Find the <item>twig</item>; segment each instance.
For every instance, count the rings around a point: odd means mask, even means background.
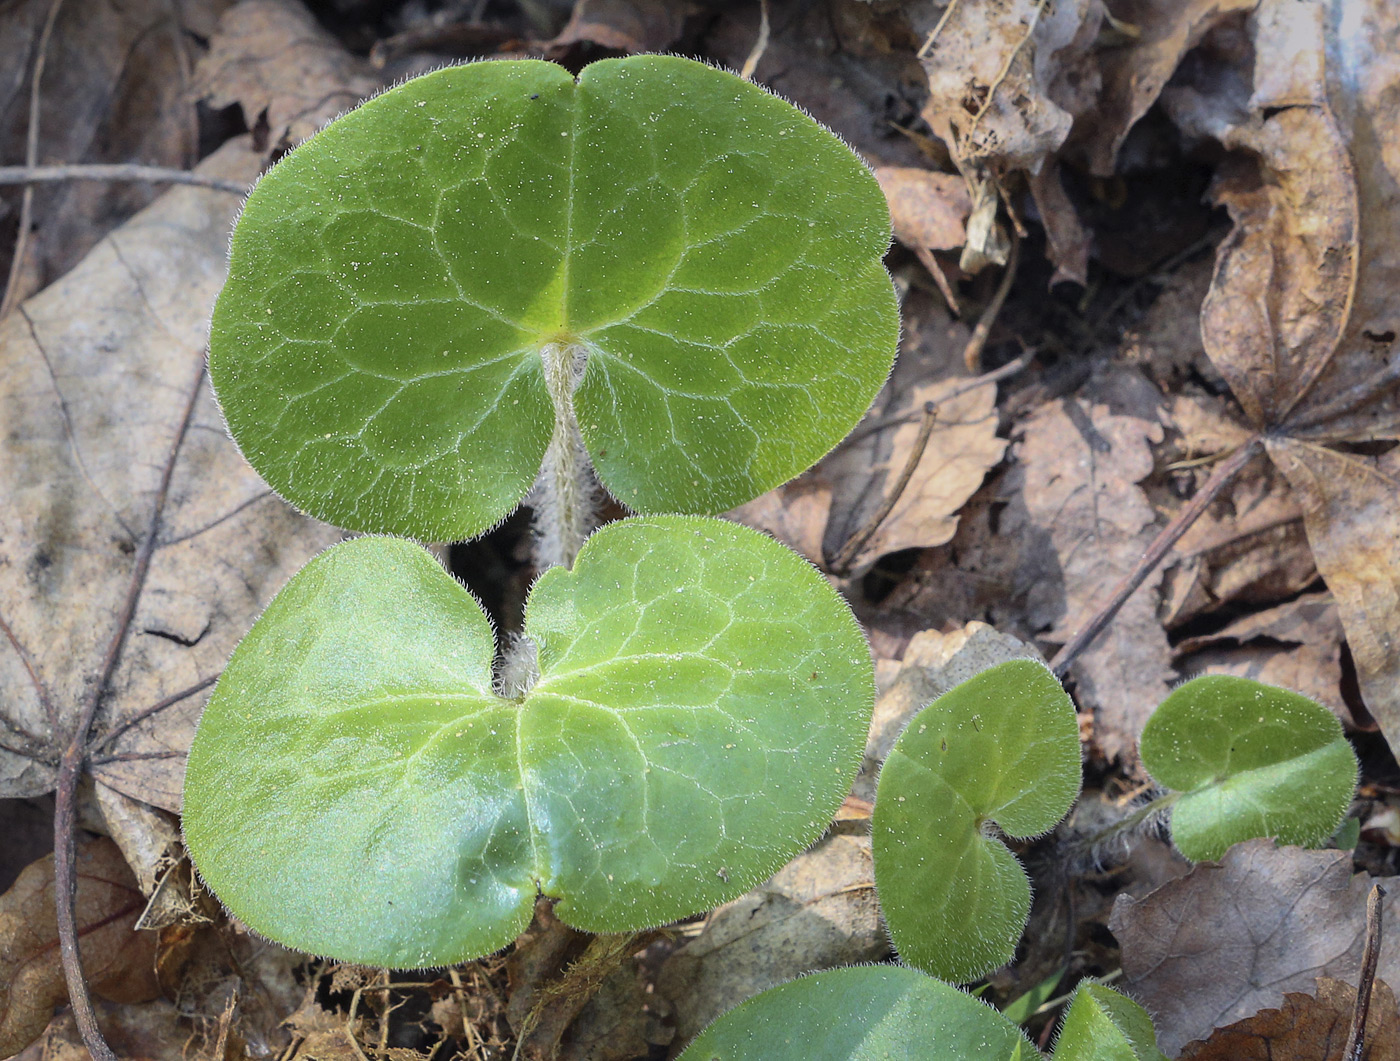
[[[112,742],[142,721],[199,692],[213,684],[220,675],[215,674],[200,681],[163,699],[125,720],[91,745],[90,752],[94,753]]]
[[[980,370],[982,353],[992,328],[1001,311],[1013,283],[1019,262],[1020,237],[1014,224],[1011,228],[1011,247],[1000,282],[990,302],[980,317],[964,350],[963,358],[968,371],[976,373]]]
[[[1002,66],[988,87],[987,95],[964,135],[965,141],[971,138],[973,132],[990,109],[996,93],[1009,74],[1012,64],[1036,31],[1041,16],[1049,0],[1039,0],[1026,31],[1009,54]],[[1003,202],[1008,201],[1003,194]]]
[[[1110,599],[1063,647],[1050,664],[1056,677],[1063,679],[1071,664],[1092,643],[1151,572],[1222,491],[1253,458],[1262,444],[1261,437],[1255,436],[1243,444],[1217,466],[1207,482],[1154,539],[1133,569],[1120,583]]]
[[[938,22],[916,55],[920,60],[924,59],[947,23],[958,3],[958,0],[949,0],[948,4]]]
[[[63,0],[52,0],[38,43],[31,80],[26,148],[26,165],[32,168],[36,165],[38,156],[41,82],[49,45]],[[3,295],[0,299],[0,320],[9,315],[18,296],[19,280],[27,253],[32,216],[33,188],[26,184],[22,197],[18,231],[10,268]]]
[[[923,456],[936,420],[937,406],[932,400],[924,404],[922,419],[917,437],[906,463],[894,485],[877,509],[866,522],[842,547],[829,566],[833,573],[844,574],[858,553],[876,532],[892,510],[906,488]]]
[[[183,169],[132,164],[72,164],[39,166],[32,163],[24,166],[0,167],[0,185],[25,185],[27,189],[34,184],[76,181],[135,182],[190,185],[242,195],[248,194],[249,184]]]
[[[1038,351],[1034,349],[1029,349],[1012,361],[996,369],[983,374],[938,398],[939,403],[946,403],[979,388],[1002,380],[1018,373],[1032,363]],[[920,412],[883,418],[864,426],[853,432],[843,441],[848,445],[892,427],[918,420],[924,415]]]
[[[1360,978],[1357,989],[1357,996],[1347,1039],[1342,1055],[1343,1061],[1361,1061],[1365,1046],[1365,1028],[1378,964],[1382,930],[1383,911],[1382,900],[1387,893],[1379,883],[1373,885],[1367,900],[1366,934]]]
[[[75,911],[76,886],[75,839],[77,788],[88,753],[87,739],[101,699],[115,670],[149,571],[178,454],[193,416],[205,369],[201,363],[164,465],[153,508],[148,531],[137,552],[129,586],[99,670],[87,694],[78,723],[72,731],[60,761],[56,786],[54,837],[55,906],[61,961],[74,1017],[85,1045],[95,1061],[117,1061],[99,1029],[81,963]]]
[[[760,24],[757,38],[742,67],[740,73],[744,79],[751,80],[758,64],[768,45],[771,31],[768,0],[760,0]]]

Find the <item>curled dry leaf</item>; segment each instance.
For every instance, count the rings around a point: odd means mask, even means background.
[[[884,959],[891,949],[880,918],[874,889],[869,837],[834,831],[763,885],[713,912],[700,935],[665,961],[656,989],[674,1006],[677,1042],[686,1043],[720,1014],[765,989],[814,970]]]
[[[75,911],[85,974],[94,991],[110,1000],[129,1003],[144,1002],[160,994],[155,977],[155,936],[132,930],[146,902],[116,845],[103,837],[77,846]],[[0,896],[0,1058],[18,1053],[44,1032],[56,1006],[68,997],[60,961],[55,913],[53,855],[49,855],[25,869],[10,890]]]
[[[73,271],[0,323],[0,353],[8,369],[0,388],[0,422],[17,427],[0,447],[0,663],[0,796],[34,795],[53,787],[57,757],[91,697],[99,698],[90,747],[92,769],[102,783],[152,806],[178,811],[184,757],[203,698],[233,647],[279,586],[308,558],[338,538],[336,531],[296,514],[268,491],[231,444],[202,372],[208,311],[225,271],[227,235],[237,203],[233,197],[207,189],[175,188],[106,239]],[[243,140],[223,147],[202,166],[202,172],[245,179],[257,171],[258,158]]]
[[[368,62],[350,54],[316,20],[307,8],[294,0],[242,0],[223,14],[207,53],[195,69],[195,94],[216,108],[240,104],[247,126],[259,134],[259,147],[273,152],[290,148],[385,86]]]
[[[1267,435],[1269,453],[1299,494],[1317,567],[1336,595],[1366,703],[1391,741],[1400,733],[1400,548],[1396,542],[1396,477],[1393,465],[1328,448],[1326,444],[1400,437],[1400,358],[1395,354],[1400,315],[1393,295],[1400,278],[1400,191],[1400,110],[1395,103],[1400,64],[1379,46],[1400,31],[1400,10],[1383,0],[1341,4],[1264,0],[1248,22],[1253,54],[1225,51],[1215,64],[1203,64],[1162,96],[1170,112],[1188,132],[1215,138],[1241,155],[1218,183],[1214,196],[1229,210],[1237,225],[1219,250],[1215,278],[1201,317],[1206,349],[1256,428]]]
[[[1316,995],[1293,992],[1286,993],[1282,1007],[1263,1011],[1214,1032],[1207,1040],[1187,1044],[1179,1061],[1348,1061],[1343,1054],[1356,1001],[1357,987],[1329,977],[1318,977]],[[1371,1005],[1367,1016],[1365,1041],[1370,1059],[1400,1057],[1400,1015],[1393,992],[1384,981],[1374,983]]]
[[[1352,875],[1350,852],[1282,847],[1262,838],[1234,845],[1219,863],[1204,863],[1139,900],[1122,895],[1115,905],[1108,925],[1122,946],[1124,989],[1146,1007],[1155,1021],[1162,1050],[1172,1056],[1190,1040],[1207,1038],[1213,1030],[1283,1003],[1285,991],[1309,991],[1319,974],[1355,982],[1359,973],[1365,933],[1366,900],[1372,881],[1366,874]],[[1389,932],[1383,935],[1378,976],[1390,982],[1400,976],[1400,934]],[[1394,925],[1396,906],[1395,888],[1388,888],[1384,918]]]

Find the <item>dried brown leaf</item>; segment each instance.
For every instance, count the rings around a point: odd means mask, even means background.
[[[1052,565],[1032,587],[1027,609],[1034,624],[1049,627],[1044,636],[1063,643],[1087,622],[1137,561],[1158,530],[1158,518],[1138,484],[1153,470],[1152,444],[1163,440],[1163,430],[1147,388],[1139,390],[1133,406],[1082,405],[1076,397],[1043,405],[1026,421],[1006,487],[1022,495],[1024,511],[1010,510],[1002,520],[1007,533],[1045,536],[1051,555],[1039,563]],[[1093,710],[1096,746],[1110,759],[1132,754],[1142,727],[1174,679],[1167,636],[1156,614],[1160,570],[1145,581],[1098,640],[1076,660],[1071,672],[1081,707]]]
[[[907,247],[928,250],[951,250],[962,246],[966,239],[966,220],[971,207],[965,183],[960,176],[911,167],[880,166],[874,170],[889,205],[895,238]]]
[[[243,1055],[210,1057],[204,1048],[208,1046],[200,1029],[191,1030],[189,1023],[174,1005],[163,999],[157,999],[137,1005],[123,1005],[95,1001],[98,1024],[118,1058],[147,1061],[243,1061]],[[91,1061],[91,1055],[83,1041],[70,1011],[62,1011],[52,1022],[42,1036],[16,1057],[13,1061]],[[323,1057],[317,1061],[330,1061]]]
[[[1122,0],[1111,5],[1116,21],[1131,28],[1133,33],[1095,55],[1103,86],[1094,106],[1076,126],[1074,138],[1092,173],[1106,177],[1113,176],[1118,152],[1131,128],[1146,114],[1176,70],[1183,56],[1225,18],[1253,10],[1259,0]]]
[[[1247,615],[1210,634],[1187,639],[1176,646],[1179,670],[1187,676],[1224,673],[1292,689],[1328,706],[1344,720],[1351,721],[1341,694],[1341,646],[1343,631],[1335,602],[1329,593],[1307,594],[1265,611]]]
[[[338,532],[300,516],[272,495],[231,444],[202,372],[208,312],[226,270],[227,233],[238,202],[220,192],[184,187],[170,192],[107,238],[79,267],[0,323],[0,355],[8,368],[0,389],[0,421],[15,427],[0,447],[0,640],[0,796],[33,795],[53,787],[55,761],[88,697],[100,696],[91,747],[93,771],[104,784],[154,807],[178,811],[184,757],[204,695],[237,641],[281,584],[309,557],[338,538]],[[234,142],[205,161],[202,172],[249,179],[259,163],[245,142]],[[141,551],[153,530],[157,535],[149,568],[141,580]],[[174,698],[172,707],[141,717]],[[173,459],[168,489],[161,482]]]
[[[822,541],[829,520],[832,500],[832,488],[818,474],[809,473],[764,494],[729,513],[729,517],[769,534],[805,557],[815,565],[823,566]]]
[[[318,23],[305,6],[292,0],[242,0],[223,14],[206,54],[195,69],[195,93],[215,108],[240,104],[247,125],[259,134],[259,147],[272,151],[285,150],[311,135],[323,125],[385,87],[368,62],[352,55]]]
[[[1277,438],[1268,442],[1269,454],[1289,479],[1303,507],[1305,523],[1317,566],[1336,599],[1356,667],[1364,701],[1393,747],[1400,747],[1400,451],[1394,450],[1378,458],[1368,458],[1297,440]]]
[[[1121,944],[1125,989],[1153,1015],[1161,1048],[1172,1056],[1190,1040],[1207,1038],[1213,1030],[1283,1003],[1286,991],[1309,991],[1320,974],[1354,982],[1358,978],[1365,933],[1366,897],[1373,881],[1365,874],[1352,876],[1350,852],[1277,846],[1261,838],[1233,846],[1219,863],[1204,863],[1139,900],[1124,896],[1116,902],[1109,926]],[[1378,976],[1390,982],[1400,974],[1400,935],[1383,935]],[[1393,887],[1385,905],[1385,920],[1393,925],[1396,907]]]
[[[831,513],[822,542],[827,556],[835,557],[848,540],[866,526],[906,467],[915,448],[926,403],[934,403],[934,423],[925,450],[899,500],[852,561],[850,570],[859,574],[885,554],[907,548],[938,546],[950,540],[957,527],[957,512],[980,485],[988,470],[1000,462],[1006,445],[997,435],[996,388],[961,375],[960,359],[967,332],[941,312],[933,309],[926,320],[910,320],[900,358],[892,375],[865,418],[848,439],[818,465],[815,474],[832,488]]]
[[[63,4],[47,48],[40,95],[38,163],[137,163],[184,168],[196,161],[198,130],[188,75],[227,0],[131,0],[118,4]],[[27,296],[68,271],[110,230],[153,200],[162,188],[140,183],[74,182],[33,188],[33,224],[22,293]],[[0,155],[6,164],[23,163],[26,153],[32,68],[51,0],[22,0],[0,6],[0,51],[5,57],[0,85]],[[12,186],[0,189],[0,217],[7,205],[17,212],[22,190]]]
[[[656,990],[674,1006],[677,1040],[685,1043],[721,1013],[765,989],[814,970],[884,959],[891,949],[880,919],[874,890],[869,837],[834,832],[788,864],[767,883],[711,913],[700,935],[665,961]]]
[[[144,1002],[159,995],[154,966],[156,938],[132,929],[146,902],[116,845],[104,838],[77,845],[75,917],[80,940],[84,971],[94,992],[118,1002]],[[10,890],[0,896],[0,1058],[16,1054],[40,1036],[51,1020],[55,1006],[67,999],[67,989],[60,963],[55,908],[53,855],[49,855],[26,868]]]
[[[686,14],[686,5],[675,0],[576,0],[570,19],[561,32],[547,44],[552,49],[563,49],[575,44],[587,42],[615,51],[629,53],[665,51],[680,37]]]
[[[1092,95],[1096,83],[1071,85],[1068,76],[1093,45],[1103,14],[1099,4],[1090,0],[1051,3],[1046,0],[997,0],[993,3],[956,0],[941,11],[929,10],[927,28],[933,42],[921,56],[931,92],[922,115],[966,171],[984,166],[999,174],[1014,170],[1038,173],[1045,159],[1063,144],[1073,123],[1073,108]]]
[[[1265,1010],[1232,1025],[1216,1030],[1207,1040],[1188,1043],[1179,1061],[1342,1061],[1357,994],[1356,987],[1328,977],[1318,977],[1316,995],[1287,993],[1282,1008]],[[1400,1018],[1394,994],[1386,983],[1376,980],[1366,1023],[1367,1056],[1372,1061],[1400,1057]]]

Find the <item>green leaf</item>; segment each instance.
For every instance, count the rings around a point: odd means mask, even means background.
[[[1098,983],[1083,981],[1077,989],[1061,1027],[1053,1055],[1054,1061],[1168,1061],[1158,1048],[1155,1031],[1150,1018],[1142,1007],[1124,995]]]
[[[1022,1026],[1048,1001],[1052,998],[1064,976],[1064,969],[1057,969],[1040,982],[1008,1003],[1001,1011],[1010,1021]]]
[[[1161,784],[1182,794],[1172,808],[1172,836],[1183,855],[1197,861],[1218,859],[1234,843],[1257,837],[1277,837],[1282,844],[1316,845],[1332,837],[1349,805],[1358,775],[1357,760],[1335,716],[1328,709],[1301,694],[1228,675],[1204,675],[1182,685],[1164,700],[1144,727],[1139,752],[1147,771]]]
[[[1075,707],[1047,667],[1033,660],[1013,660],[988,669],[951,690],[916,715],[894,745],[880,775],[872,824],[875,881],[891,937],[903,960],[930,973],[957,982],[968,982],[1009,961],[1026,922],[1030,901],[1030,881],[1014,855],[989,832],[993,823],[1011,837],[1027,838],[1050,830],[1069,810],[1080,788],[1080,754]]]
[[[720,1017],[683,1051],[678,1061],[970,1061],[1028,1061],[1041,1056],[1013,1023],[984,1003],[955,988],[912,969],[885,965],[844,968],[815,974],[766,990]]]
[[[590,64],[576,80],[557,64],[498,60],[451,67],[404,83],[341,118],[288,155],[254,189],[233,237],[229,278],[213,314],[210,372],[232,433],[252,465],[280,494],[318,517],[349,528],[452,541],[483,532],[515,507],[537,476],[555,419],[540,356],[546,344],[580,344],[587,364],[573,399],[581,432],[605,487],[636,511],[722,512],[792,477],[831,449],[861,417],[890,370],[899,333],[896,301],[881,259],[891,238],[887,206],[873,175],[837,137],[792,106],[733,74],[675,57],[639,56]]]
[[[555,567],[536,582],[527,607],[526,633],[538,646],[540,678],[518,702],[492,692],[492,630],[475,600],[420,547],[395,538],[360,538],[327,550],[288,583],[233,654],[199,725],[189,758],[184,807],[185,841],[204,880],[235,914],[263,935],[297,949],[380,967],[452,964],[502,948],[527,925],[537,892],[559,898],[555,913],[578,927],[597,932],[628,932],[706,910],[747,890],[817,838],[845,796],[861,757],[873,696],[872,669],[863,636],[844,602],[809,564],[769,538],[734,524],[703,517],[657,517],[614,522],[591,536],[572,571]]]

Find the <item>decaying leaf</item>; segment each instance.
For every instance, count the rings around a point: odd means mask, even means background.
[[[77,846],[75,911],[84,969],[92,989],[109,1000],[132,1003],[146,1001],[160,994],[155,978],[155,937],[132,929],[146,903],[118,848],[104,837]],[[0,1058],[18,1053],[43,1033],[52,1018],[55,1006],[68,997],[60,961],[55,911],[53,855],[28,866],[10,890],[0,896]]]
[[[929,251],[955,249],[962,246],[966,238],[966,220],[971,207],[964,181],[959,176],[911,167],[880,166],[874,170],[889,203],[895,238],[907,247]]]
[[[1074,396],[1040,407],[1023,425],[1024,436],[1005,486],[1024,498],[1024,512],[1012,508],[1001,521],[1006,533],[1029,534],[1015,524],[1023,519],[1046,536],[1058,564],[1033,582],[1029,607],[1032,617],[1048,627],[1045,637],[1063,643],[1085,624],[1138,559],[1158,530],[1158,518],[1138,484],[1153,471],[1152,445],[1164,437],[1148,388],[1129,388],[1139,396],[1134,405],[1113,412],[1107,405],[1084,405]],[[1141,728],[1174,679],[1167,636],[1155,612],[1161,572],[1153,574],[1129,600],[1101,637],[1077,659],[1070,673],[1081,709],[1094,711],[1094,741],[1106,757],[1132,756]]]
[[[842,573],[859,574],[883,555],[901,549],[942,545],[954,535],[958,511],[977,488],[988,470],[1000,462],[1006,443],[997,435],[996,388],[964,377],[958,364],[967,330],[935,309],[928,320],[909,324],[895,369],[864,420],[846,440],[817,466],[814,474],[832,485],[831,516],[825,529],[823,545],[828,558],[836,558],[847,541],[866,526],[904,470],[914,451],[925,412],[932,402],[933,425],[924,451],[897,503]]]
[[[729,513],[731,518],[765,532],[792,548],[819,567],[824,565],[822,541],[830,516],[832,500],[832,487],[817,473],[809,472],[762,495]]]
[[[195,1029],[192,1037],[190,1023],[171,1002],[160,998],[135,1005],[95,1002],[98,1023],[117,1057],[155,1061],[190,1061],[195,1057],[207,1057],[214,1061],[235,1061],[226,1054],[204,1052],[217,1044],[217,1028],[211,1038],[201,1034],[204,1029]],[[12,1061],[91,1061],[91,1055],[83,1041],[71,1012],[64,1010],[57,1015],[42,1036],[15,1057]],[[331,1061],[323,1056],[316,1061]]]
[[[1153,1015],[1162,1049],[1171,1056],[1190,1040],[1207,1038],[1213,1030],[1283,1003],[1285,991],[1309,991],[1320,974],[1353,982],[1359,974],[1365,931],[1366,897],[1373,881],[1365,874],[1352,876],[1350,852],[1277,846],[1262,838],[1233,846],[1219,863],[1204,863],[1141,899],[1119,897],[1108,925],[1122,945],[1124,988]],[[1400,938],[1389,932],[1383,936],[1377,976],[1389,982],[1400,976]],[[1392,925],[1397,907],[1394,888],[1388,888],[1384,919]]]
[[[1356,1000],[1357,987],[1328,977],[1318,977],[1316,995],[1288,992],[1280,1009],[1268,1009],[1212,1033],[1206,1041],[1189,1042],[1180,1056],[1180,1061],[1346,1061],[1343,1055]],[[1366,1022],[1366,1056],[1376,1060],[1400,1056],[1400,1015],[1393,992],[1384,981],[1375,982]]]
[[[39,164],[138,162],[184,169],[197,158],[199,129],[189,87],[189,70],[229,0],[133,0],[117,4],[65,4],[60,6],[46,49],[39,101]],[[140,183],[73,182],[33,187],[33,230],[22,276],[21,296],[30,295],[74,266],[107,231],[149,203],[163,189]],[[0,7],[0,44],[6,72],[0,78],[0,156],[6,165],[25,161],[32,71],[51,4],[48,0],[21,0]],[[20,187],[1,187],[0,217],[7,205],[18,211]]]
[[[1341,644],[1343,633],[1336,605],[1329,593],[1306,594],[1267,610],[1248,614],[1207,635],[1189,638],[1176,645],[1179,670],[1188,677],[1204,674],[1231,674],[1294,690],[1328,706],[1344,720],[1351,720],[1341,694]]]
[[[242,0],[223,14],[208,51],[195,69],[195,94],[216,108],[240,104],[247,126],[258,133],[258,147],[273,152],[285,151],[317,131],[323,125],[385,87],[369,63],[349,53],[316,20],[306,7],[292,0]]]
[[[1226,52],[1162,95],[1176,122],[1193,134],[1213,137],[1240,154],[1218,181],[1214,197],[1228,208],[1237,225],[1218,252],[1215,280],[1202,312],[1205,348],[1257,429],[1267,434],[1269,453],[1299,494],[1317,567],[1334,591],[1356,662],[1363,698],[1390,740],[1400,733],[1400,553],[1395,534],[1397,478],[1391,464],[1328,448],[1330,444],[1400,437],[1400,359],[1394,351],[1400,316],[1394,297],[1400,262],[1394,234],[1399,226],[1400,112],[1394,102],[1400,66],[1376,44],[1400,31],[1400,12],[1382,0],[1343,5],[1264,0],[1248,22],[1252,53]]]
[[[340,535],[291,511],[245,464],[229,440],[203,374],[208,311],[224,275],[227,235],[238,200],[226,193],[179,187],[112,233],[73,271],[0,322],[0,354],[8,368],[0,389],[0,422],[15,426],[0,450],[0,657],[0,796],[38,794],[53,787],[57,757],[90,698],[99,698],[89,760],[101,783],[154,807],[178,811],[184,756],[204,694],[239,639],[276,590],[305,561]],[[205,162],[203,172],[248,180],[259,166],[246,141],[232,142]]]
[[[711,913],[700,935],[670,957],[663,967],[657,989],[674,1007],[677,1042],[687,1042],[719,1014],[767,988],[814,970],[883,959],[889,952],[889,942],[878,914],[868,836],[834,831],[807,852],[799,856],[765,884]]]
[[[665,51],[679,38],[684,24],[686,5],[675,0],[576,0],[570,19],[558,35],[549,42],[549,48],[562,50],[577,43],[588,42],[611,50],[630,54]]]
[[[1076,126],[1073,135],[1076,152],[1082,152],[1092,173],[1106,177],[1113,175],[1117,155],[1128,133],[1155,102],[1185,54],[1199,43],[1206,33],[1228,17],[1253,10],[1259,0],[1119,0],[1111,5],[1114,23],[1127,31],[1110,46],[1099,49],[1094,57],[1103,83],[1094,106]]]

